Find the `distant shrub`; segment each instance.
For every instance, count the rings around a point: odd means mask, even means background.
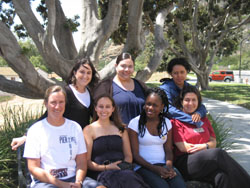
[[[23,105],[21,106],[7,107],[4,109],[2,109],[4,120],[4,124],[0,126],[1,127],[0,132],[0,187],[2,188],[17,187],[18,183],[17,162],[17,152],[12,150],[10,146],[12,139],[13,138],[22,136],[26,131],[28,127],[36,121],[42,115],[43,109],[41,108],[34,113],[30,110],[26,110]]]

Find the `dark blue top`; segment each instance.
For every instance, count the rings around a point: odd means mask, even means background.
[[[143,90],[139,83],[135,80],[133,78],[135,86],[135,87],[133,91],[129,91],[125,90],[119,86],[114,82],[112,83],[113,87],[113,98],[117,106],[120,113],[121,117],[123,123],[128,124],[130,120],[137,116],[141,113],[142,108],[145,102],[145,98]]]
[[[160,86],[159,87],[164,90],[167,95],[169,102],[169,112],[170,118],[177,119],[183,122],[189,123],[190,124],[194,124],[198,127],[202,126],[203,124],[203,122],[202,121],[196,122],[196,123],[192,121],[192,119],[191,115],[187,114],[184,112],[176,108],[173,104],[178,97],[181,91],[181,89],[174,83],[173,79],[168,79]],[[202,104],[196,111],[196,113],[199,113],[201,117],[205,117],[207,112],[207,111],[204,105]],[[189,86],[190,84],[185,81],[184,84],[185,86]]]

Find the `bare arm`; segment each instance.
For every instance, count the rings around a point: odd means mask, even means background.
[[[173,129],[169,130],[167,136],[167,140],[165,144],[164,145],[165,154],[166,158],[166,168],[167,166],[168,173],[167,173],[162,177],[167,178],[172,178],[177,175],[176,174],[176,173],[173,168],[173,153],[172,149],[173,147],[172,134],[172,130]]]
[[[76,183],[79,184],[80,188],[81,187],[81,183],[82,183],[86,175],[87,171],[87,153],[82,153],[84,154],[80,154],[76,156]]]
[[[127,130],[124,130],[123,134],[122,132],[123,149],[124,157],[124,161],[131,163],[132,163],[132,154],[131,150],[130,143]]]
[[[207,149],[207,143],[209,148],[215,148],[216,146],[216,138],[212,137],[210,137],[210,141],[206,143],[202,144],[193,144],[185,142],[176,142],[175,144],[177,147],[181,152],[190,153],[194,153],[198,151]]]
[[[17,150],[17,148],[23,144],[24,144],[24,143],[26,140],[26,135],[24,135],[24,136],[16,138],[13,138],[11,144],[12,150]]]

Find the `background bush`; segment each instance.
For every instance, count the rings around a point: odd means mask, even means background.
[[[29,109],[25,109],[23,105],[21,106],[7,107],[4,109],[2,109],[4,119],[4,123],[0,129],[0,188],[18,187],[17,160],[17,152],[12,150],[10,146],[12,139],[13,138],[22,136],[26,131],[28,127],[36,121],[41,116],[43,111],[42,107],[34,112]]]

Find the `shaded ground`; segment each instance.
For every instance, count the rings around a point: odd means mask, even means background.
[[[233,144],[234,148],[228,151],[233,158],[250,174],[250,110],[246,109],[246,108],[220,101],[211,99],[203,98],[203,102],[205,105],[207,109],[214,119],[218,118],[219,116],[219,121],[221,121],[227,126],[231,127],[231,131],[230,133],[231,137],[231,141],[235,144]]]

